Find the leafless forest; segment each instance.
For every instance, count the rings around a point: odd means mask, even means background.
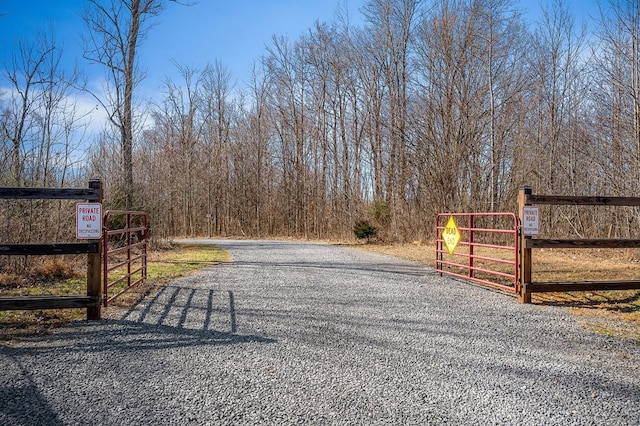
[[[4,64],[3,79],[11,89],[0,94],[0,186],[85,186],[89,177],[101,177],[106,187],[105,208],[130,208],[148,211],[154,237],[211,235],[261,237],[286,236],[316,239],[350,239],[355,221],[369,219],[387,240],[404,241],[433,238],[435,214],[450,211],[515,211],[517,188],[526,183],[537,193],[581,195],[637,195],[640,184],[640,1],[602,0],[601,13],[581,26],[564,0],[545,1],[539,22],[531,22],[519,11],[519,2],[508,0],[370,0],[362,10],[367,25],[355,26],[338,12],[333,22],[316,24],[295,41],[275,35],[262,56],[255,59],[253,78],[240,83],[219,60],[199,69],[177,63],[181,78],[166,81],[159,99],[150,105],[135,102],[131,116],[111,114],[111,122],[96,140],[70,137],[82,132],[80,110],[73,102],[81,77],[58,67],[60,55],[51,35],[17,46],[13,63]],[[557,209],[543,216],[543,228],[585,236],[628,237],[640,226],[640,216],[635,209],[583,209]],[[104,108],[124,103],[126,80],[116,78]],[[45,222],[58,220],[52,215],[29,225],[18,238],[25,239]],[[18,206],[4,204],[4,216],[19,217]],[[132,122],[131,136],[124,135],[123,120]],[[94,144],[89,159],[82,155],[87,143]],[[6,225],[0,235],[16,232],[17,227]],[[133,140],[128,154],[124,137]]]

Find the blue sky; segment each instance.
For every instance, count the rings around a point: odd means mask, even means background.
[[[348,8],[352,24],[358,26],[363,24],[361,15],[359,11],[366,0],[200,0],[194,6],[186,7],[169,2],[167,9],[150,31],[139,52],[139,60],[146,72],[143,90],[149,95],[158,90],[166,76],[176,76],[174,61],[182,65],[198,68],[218,60],[230,70],[233,78],[242,86],[248,79],[252,63],[265,53],[265,46],[270,45],[273,34],[295,40],[310,29],[315,21],[334,22],[338,7]],[[25,39],[44,29],[53,28],[64,48],[64,56],[69,63],[76,60],[83,65],[80,33],[86,29],[79,15],[85,0],[0,0],[0,33],[0,60],[4,59],[17,39]],[[596,0],[568,0],[578,18],[591,14],[597,14]],[[520,0],[520,7],[528,13],[528,19],[534,21],[538,18],[539,0]],[[87,73],[92,76],[91,68],[84,67]],[[102,69],[93,74],[102,76]]]
[[[227,67],[238,82],[247,81],[253,61],[265,52],[265,46],[269,45],[274,34],[294,40],[311,28],[316,20],[322,22],[333,22],[337,8],[347,6],[354,21],[361,20],[359,9],[366,0],[200,0],[195,5],[188,7],[169,2],[166,10],[156,21],[156,25],[150,30],[139,51],[140,62],[146,71],[145,91],[157,90],[167,76],[177,74],[174,62],[192,67],[199,68],[218,60]],[[84,0],[0,0],[0,32],[0,60],[6,56],[15,40],[32,37],[36,33],[52,26],[64,45],[64,55],[68,61],[79,60],[83,65],[80,33],[86,28],[80,16]],[[86,70],[91,76],[91,69]]]

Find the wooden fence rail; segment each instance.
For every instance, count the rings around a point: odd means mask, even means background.
[[[602,249],[625,248],[640,248],[640,239],[537,239],[525,234],[521,230],[520,235],[520,260],[519,295],[518,300],[522,303],[531,303],[531,293],[546,292],[595,291],[640,289],[640,280],[622,280],[571,282],[532,282],[532,249],[547,248],[595,248]],[[640,206],[640,197],[565,196],[534,195],[531,188],[526,186],[519,189],[518,202],[520,224],[524,224],[524,207],[534,205],[588,205],[611,206]]]
[[[0,310],[22,310],[76,308],[87,308],[87,320],[99,320],[101,316],[102,295],[101,274],[101,248],[100,239],[77,243],[27,244],[4,244],[0,242],[0,255],[4,256],[21,255],[52,255],[75,254],[87,254],[87,295],[59,296],[36,296],[8,297],[0,298]],[[0,199],[66,199],[85,200],[89,202],[101,203],[103,195],[101,180],[90,180],[87,188],[74,189],[68,188],[0,188]]]

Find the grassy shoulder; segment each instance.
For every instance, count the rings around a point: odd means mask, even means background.
[[[107,317],[110,310],[132,306],[146,296],[156,291],[171,280],[189,275],[205,267],[230,261],[230,255],[225,251],[212,245],[174,245],[168,248],[150,251],[148,256],[146,281],[132,288],[110,304],[110,308],[102,309]],[[60,310],[8,311],[0,311],[0,341],[7,341],[15,338],[44,333],[65,323],[86,319],[85,309],[58,309]],[[86,276],[76,276],[63,279],[37,280],[31,284],[17,283],[13,280],[6,278],[4,283],[0,280],[0,297],[39,295],[71,295],[86,294]]]
[[[533,304],[557,306],[570,309],[581,326],[598,333],[628,338],[640,343],[640,290],[622,291],[575,292],[565,293],[541,293],[532,295]],[[583,281],[640,279],[640,250],[622,249],[618,250],[608,249],[595,250],[575,249],[546,249],[536,251],[533,255],[533,280],[542,282],[547,281]],[[367,244],[353,246],[361,249],[385,254],[431,266],[435,265],[435,243],[414,242],[406,244],[382,245]]]

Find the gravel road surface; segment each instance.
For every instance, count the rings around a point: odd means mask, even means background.
[[[0,345],[0,425],[160,425],[279,424],[516,425],[640,425],[640,344],[583,330],[565,308],[518,304],[514,297],[437,275],[431,268],[381,255],[328,245],[287,242],[211,240],[231,253],[234,262],[206,269],[193,276],[175,281],[128,311],[109,311],[110,320],[75,323],[56,330],[53,334]]]

